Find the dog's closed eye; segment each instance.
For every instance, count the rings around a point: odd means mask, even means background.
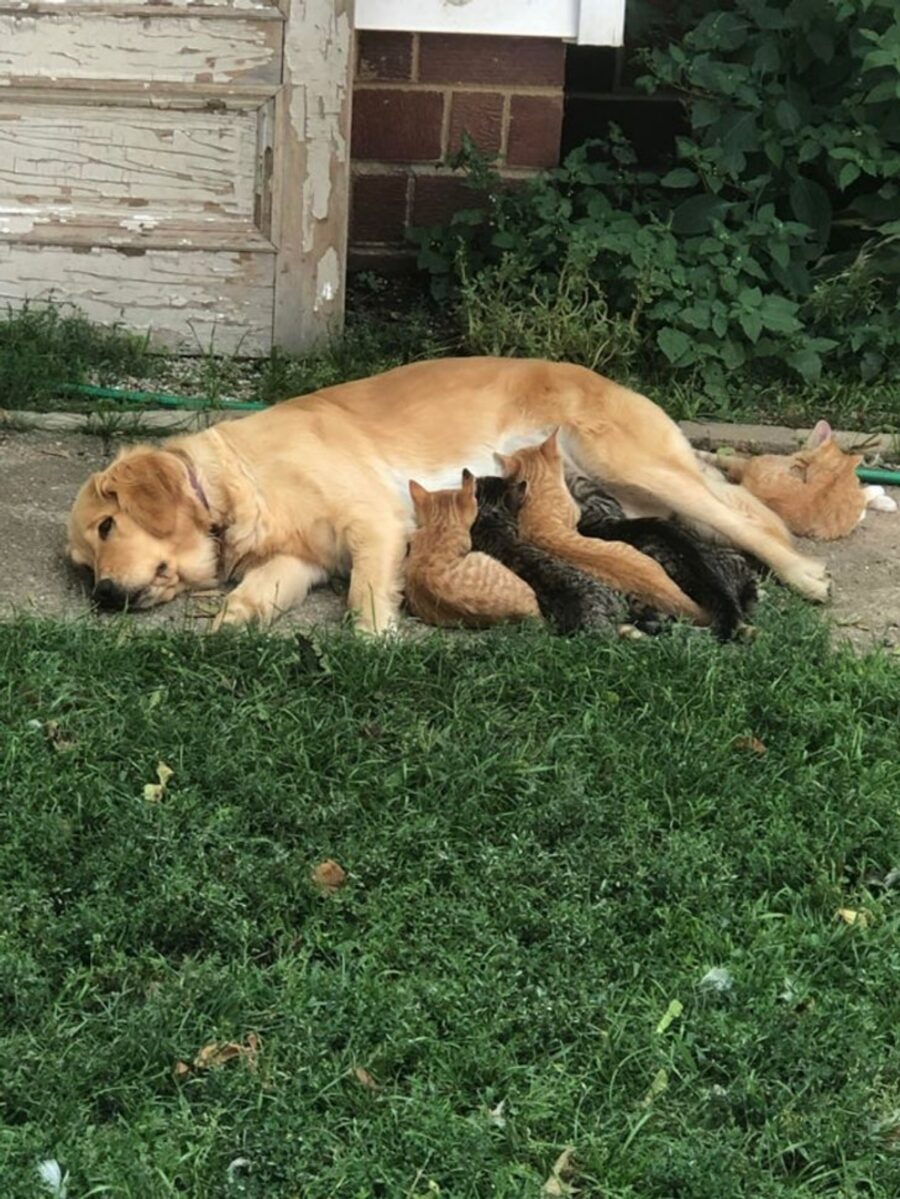
[[[106,540],[115,524],[113,517],[109,516],[103,519],[98,526],[98,534],[101,540]]]

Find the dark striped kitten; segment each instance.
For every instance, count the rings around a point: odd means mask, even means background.
[[[601,485],[581,476],[566,475],[567,486],[581,509],[578,531],[583,536],[628,543],[659,562],[680,588],[711,615],[715,632],[721,639],[729,639],[739,631],[757,599],[757,585],[751,565],[741,552],[730,547],[712,544],[669,520],[651,517],[628,519],[618,502]]]
[[[541,612],[562,633],[569,633],[585,628],[620,626],[628,619],[628,606],[624,597],[572,565],[523,540],[518,531],[518,517],[527,485],[498,477],[479,477],[477,484],[478,514],[471,530],[472,548],[496,559],[528,583],[536,595]]]

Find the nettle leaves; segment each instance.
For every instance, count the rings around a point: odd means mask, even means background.
[[[825,367],[869,380],[888,373],[900,357],[900,324],[895,318],[900,280],[900,6],[891,0],[734,0],[727,10],[708,13],[677,43],[645,53],[647,90],[674,90],[682,99],[689,132],[677,139],[675,161],[661,173],[637,168],[634,153],[617,131],[572,153],[562,168],[511,190],[473,154],[459,161],[486,200],[479,208],[456,214],[448,228],[419,231],[420,264],[432,272],[436,290],[450,295],[461,268],[468,276],[511,255],[527,261],[526,286],[553,289],[573,242],[606,297],[611,314],[629,320],[649,364],[690,373],[710,394],[723,394],[735,369],[763,362],[768,375],[784,371],[814,383]]]

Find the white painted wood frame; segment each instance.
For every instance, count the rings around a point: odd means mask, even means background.
[[[357,0],[356,21],[359,29],[546,37],[563,39],[583,44],[618,46],[624,41],[625,0]]]

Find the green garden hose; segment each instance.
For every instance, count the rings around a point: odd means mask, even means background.
[[[152,404],[166,408],[191,410],[254,411],[264,411],[269,405],[259,402],[224,399],[213,405],[203,397],[184,397],[171,394],[111,388],[80,384],[65,384],[59,389],[64,393],[99,399],[108,399],[133,403]],[[859,467],[856,473],[862,482],[900,486],[900,471],[881,468]]]
[[[185,397],[164,393],[120,389],[79,384],[64,384],[58,389],[64,393],[96,399],[108,399],[133,403],[152,404],[159,407],[190,410],[261,411],[269,406],[259,402],[226,399],[213,403],[203,397]]]
[[[856,473],[859,479],[864,483],[900,486],[900,471],[881,468],[858,467]]]

